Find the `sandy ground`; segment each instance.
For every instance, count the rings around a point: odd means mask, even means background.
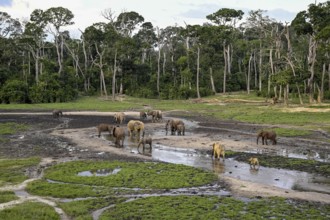
[[[192,135],[180,136],[165,135],[164,126],[164,122],[159,123],[146,123],[146,134],[151,133],[156,130],[162,132],[157,132],[153,134],[153,143],[169,146],[173,146],[185,148],[207,150],[211,150],[211,144],[215,142],[221,142],[228,149],[235,151],[255,150],[257,146],[259,150],[266,151],[270,151],[277,146],[269,145],[256,145],[254,136],[250,139],[243,139],[241,137],[245,135],[250,135],[248,131],[242,131],[239,135],[241,136],[230,135],[218,136],[216,130],[212,132],[206,131],[200,131],[196,132]],[[229,177],[223,177],[219,177],[226,182],[234,195],[236,196],[255,197],[267,197],[274,196],[320,202],[330,203],[330,195],[313,192],[302,192],[291,190],[287,190],[267,185],[249,182]],[[114,147],[113,143],[103,138],[97,138],[96,129],[93,125],[93,127],[64,129],[60,127],[51,132],[51,135],[62,137],[69,139],[81,149],[85,149],[87,151],[95,151],[100,153],[105,152],[118,155],[122,155],[130,157],[137,157],[144,160],[151,160],[150,157],[139,154],[131,154],[123,149]],[[72,112],[66,113],[66,117],[70,117],[70,115],[86,115],[91,114],[95,115],[99,114],[105,116],[114,114],[112,113],[82,112]],[[198,124],[196,121],[186,121],[188,131]],[[138,112],[125,112],[126,115],[132,118],[138,118]],[[242,139],[238,142],[237,137]],[[126,125],[120,125],[124,127]]]

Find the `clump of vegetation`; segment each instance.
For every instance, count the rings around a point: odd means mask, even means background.
[[[0,126],[0,135],[9,135],[14,134],[21,131],[25,131],[29,128],[28,127],[26,124],[22,124],[10,122],[6,122],[8,123],[1,123]]]
[[[111,162],[80,161],[75,161],[56,165],[46,170],[45,174],[45,178],[68,183],[81,183],[87,185],[101,186],[116,187],[120,187],[124,186],[128,188],[157,189],[166,189],[186,187],[199,186],[216,181],[218,177],[214,174],[200,169],[187,166],[163,163],[153,163],[149,162],[144,163],[124,162],[115,161]],[[106,176],[81,176],[77,175],[79,172],[106,169],[113,170],[118,168],[122,169],[118,173]]]
[[[172,197],[163,196],[161,197],[151,197],[140,199],[130,202],[118,204],[114,207],[107,210],[101,215],[100,220],[107,219],[272,219],[327,219],[330,210],[329,206],[321,204],[313,204],[305,202],[300,202],[278,198],[269,198],[245,202],[231,198],[221,198],[213,196],[178,196]]]
[[[125,198],[107,197],[105,198],[89,199],[64,203],[59,203],[59,207],[63,209],[66,214],[75,219],[92,219],[91,217],[91,213],[96,210],[98,209],[125,201]]]
[[[14,200],[18,199],[18,198],[15,194],[14,192],[10,191],[0,191],[0,203],[4,203]]]
[[[36,165],[40,163],[40,158],[34,157],[33,158],[17,159],[0,159],[0,171],[1,169],[0,176],[0,186],[7,184],[16,184],[22,182],[28,178],[25,174],[25,170],[29,167],[35,166]]]
[[[46,219],[59,220],[60,216],[55,212],[54,208],[51,207],[42,203],[34,202],[27,202],[13,207],[12,208],[8,208],[0,211],[0,219],[20,220],[25,219],[41,220]]]

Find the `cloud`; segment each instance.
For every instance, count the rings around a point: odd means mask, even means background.
[[[215,12],[219,10],[220,8],[220,6],[216,4],[206,4],[196,5],[190,4],[193,8],[180,14],[180,16],[187,18],[198,19],[206,19],[206,16]]]
[[[275,10],[270,10],[265,13],[271,18],[273,18],[278,21],[285,22],[285,21],[290,22],[294,19],[297,13],[293,12],[290,12],[286,10],[282,9],[273,9]]]
[[[0,6],[5,7],[11,7],[12,5],[12,0],[1,0],[0,2]]]

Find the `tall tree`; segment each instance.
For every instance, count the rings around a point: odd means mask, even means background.
[[[234,32],[233,31],[238,21],[242,19],[244,13],[242,10],[238,10],[226,8],[221,8],[223,9],[220,9],[216,12],[206,16],[206,18],[213,22],[221,27],[223,27],[224,37],[222,40],[223,54],[224,61],[225,67],[224,65],[223,84],[223,93],[226,93],[226,80],[227,74],[231,74],[232,54],[232,49],[233,51],[232,45],[230,41],[231,36]]]
[[[68,9],[67,8],[59,7],[52,7],[45,11],[44,14],[45,18],[47,22],[48,23],[54,27],[54,31],[51,27],[49,30],[52,34],[54,38],[55,45],[57,54],[57,58],[59,67],[58,71],[59,75],[61,75],[63,71],[64,42],[64,38],[60,28],[65,26],[75,24],[72,20],[74,17],[73,13]]]

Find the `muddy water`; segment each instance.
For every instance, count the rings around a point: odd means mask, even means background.
[[[157,145],[153,145],[152,152],[149,152],[148,145],[146,145],[146,150],[143,154],[150,156],[154,159],[175,164],[181,164],[210,170],[221,176],[221,175],[228,176],[247,181],[259,183],[274,186],[285,189],[294,189],[302,191],[312,191],[330,194],[330,181],[328,178],[317,175],[304,172],[264,167],[262,166],[257,170],[250,168],[249,164],[237,161],[231,158],[223,160],[213,160],[210,155],[202,154],[192,149],[170,147],[156,144]],[[125,149],[131,153],[138,154],[137,143],[128,139],[125,145]],[[297,153],[293,154],[287,154],[284,156],[292,157],[305,158],[308,156],[301,153]],[[106,139],[112,140],[111,136]],[[140,149],[141,152],[142,147]]]
[[[249,164],[237,161],[233,159],[220,160],[214,160],[208,155],[202,154],[193,149],[177,148],[154,144],[151,153],[148,148],[150,146],[146,144],[146,150],[143,154],[150,156],[154,159],[166,162],[191,166],[213,171],[219,175],[228,176],[247,181],[254,182],[279,187],[285,189],[294,189],[304,191],[312,191],[326,193],[330,194],[330,179],[314,174],[304,172],[281,169],[269,168],[261,166],[258,170],[251,169]],[[289,157],[307,159],[313,159],[325,162],[329,162],[329,155],[324,155],[320,152],[299,150],[289,150],[284,148],[280,148],[275,153],[275,155],[280,155],[285,157]],[[125,144],[125,150],[137,154],[139,153],[137,149],[137,143],[128,138]],[[184,135],[189,136],[194,135],[190,131],[189,127],[195,127],[199,125],[192,121],[184,120],[188,132]],[[158,135],[162,136],[166,135],[164,130],[160,131],[154,131],[152,135]],[[113,141],[112,137],[107,136],[106,139]],[[254,153],[264,153],[257,150]],[[141,152],[142,147],[140,149]]]

